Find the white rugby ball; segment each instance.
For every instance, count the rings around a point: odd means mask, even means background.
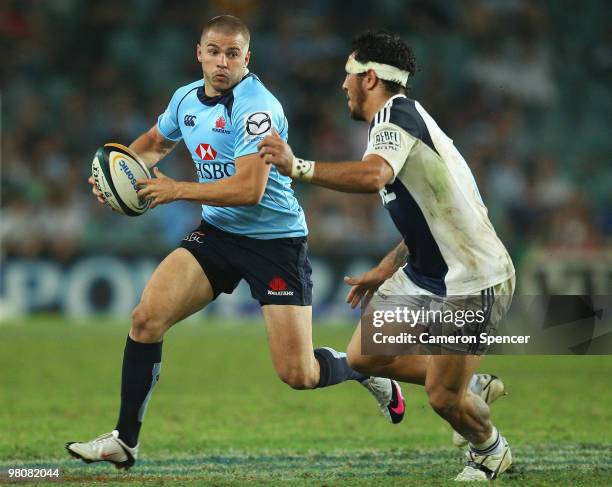
[[[111,207],[115,210],[129,216],[139,216],[149,208],[149,201],[138,198],[136,180],[151,178],[151,174],[146,166],[133,151],[123,145],[115,143],[107,143],[96,151],[92,163],[92,173],[97,187]]]

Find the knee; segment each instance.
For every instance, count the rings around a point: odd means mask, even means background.
[[[142,303],[136,307],[132,313],[132,321],[131,334],[134,339],[138,341],[155,341],[161,339],[167,328],[166,324],[146,305]]]
[[[347,362],[350,367],[354,370],[362,374],[367,375],[372,375],[372,372],[375,365],[370,357],[361,354],[350,349],[347,352]]]
[[[436,413],[444,418],[448,418],[454,416],[459,412],[460,398],[459,393],[439,386],[432,386],[430,387],[426,387],[429,403],[432,408]]]
[[[362,374],[367,374],[369,370],[370,366],[370,362],[365,355],[357,354],[347,353],[346,358],[347,363],[348,363],[350,368]]]
[[[280,379],[293,389],[300,390],[312,389],[317,386],[317,382],[313,373],[309,373],[301,367],[287,367],[278,373]]]

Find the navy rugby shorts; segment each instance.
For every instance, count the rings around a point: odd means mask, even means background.
[[[215,300],[221,293],[231,294],[237,286],[241,279],[245,279],[250,287],[252,297],[259,301],[261,305],[271,304],[308,306],[312,304],[312,292],[311,267],[308,257],[307,237],[282,238],[263,240],[226,232],[202,220],[200,226],[185,236],[180,246],[188,250],[198,261],[212,286]]]

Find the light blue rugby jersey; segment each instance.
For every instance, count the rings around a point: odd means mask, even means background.
[[[201,79],[178,89],[174,94],[166,110],[158,117],[158,129],[168,139],[174,141],[183,139],[192,157],[200,183],[211,183],[235,174],[235,158],[256,153],[258,143],[275,128],[283,139],[287,140],[288,124],[280,103],[254,74],[249,73],[230,91],[217,97],[207,97],[204,92],[203,83]],[[294,195],[291,185],[291,178],[282,175],[272,165],[264,194],[259,204],[250,206],[228,207],[218,207],[202,205],[202,218],[209,223],[225,231],[259,239],[268,239],[305,236],[308,232],[303,211]]]

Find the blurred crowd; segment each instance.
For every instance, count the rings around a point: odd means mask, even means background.
[[[176,245],[184,233],[198,224],[200,210],[196,205],[180,202],[158,208],[139,218],[122,217],[95,202],[87,182],[92,154],[104,142],[115,141],[127,144],[155,123],[176,88],[202,76],[194,54],[202,23],[221,12],[239,15],[251,28],[252,69],[284,105],[290,125],[289,140],[297,154],[321,160],[361,159],[368,126],[350,121],[341,87],[352,36],[368,28],[399,32],[415,51],[420,70],[414,78],[410,96],[418,99],[456,144],[473,171],[498,232],[516,259],[529,245],[596,247],[612,242],[612,136],[612,23],[605,0],[576,3],[517,0],[428,1],[422,0],[268,2],[252,0],[214,2],[154,0],[47,0],[6,0],[0,3],[0,37],[5,55],[1,64],[2,170],[0,234],[3,254],[31,257],[50,256],[64,261],[87,252],[162,252]],[[314,253],[346,252],[380,254],[400,240],[377,195],[346,195],[296,183],[295,187],[306,211]],[[192,180],[196,175],[187,150],[180,146],[160,166],[171,177]]]

